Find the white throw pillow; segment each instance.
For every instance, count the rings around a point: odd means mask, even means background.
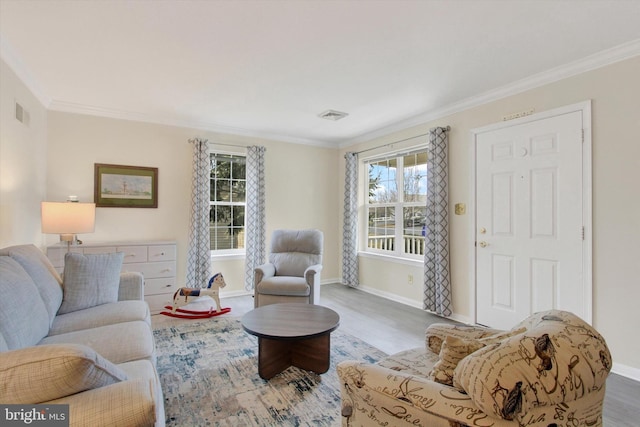
[[[87,254],[67,253],[65,257],[65,263],[63,279],[63,301],[57,314],[63,314],[100,305],[117,301],[121,270],[124,256],[123,252],[116,253],[96,254]]]

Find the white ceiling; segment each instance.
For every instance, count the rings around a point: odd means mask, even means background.
[[[235,134],[254,135],[303,143],[342,146],[431,118],[500,94],[517,91],[597,65],[640,54],[640,0],[488,1],[354,1],[268,1],[144,0],[130,1],[0,0],[0,28],[2,56],[49,109],[187,126]],[[329,108],[350,113],[341,121],[327,121],[316,116]]]

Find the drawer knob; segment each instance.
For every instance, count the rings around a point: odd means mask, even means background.
[[[169,288],[173,286],[171,284],[167,284],[166,287]]]

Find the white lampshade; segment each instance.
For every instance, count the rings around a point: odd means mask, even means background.
[[[42,202],[41,206],[42,212],[41,218],[42,232],[48,234],[60,234],[63,241],[68,239],[61,236],[71,236],[77,234],[94,232],[95,226],[95,203],[53,202]]]

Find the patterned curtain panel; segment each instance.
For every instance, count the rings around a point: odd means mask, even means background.
[[[345,180],[343,244],[342,273],[342,284],[354,287],[359,286],[358,270],[357,241],[358,207],[357,202],[358,176],[358,158],[357,153],[347,152],[345,156],[346,163]]]
[[[254,289],[254,269],[265,262],[266,252],[266,245],[265,241],[266,237],[265,192],[265,156],[266,148],[261,146],[252,146],[248,148],[246,160],[246,196],[245,229],[246,242],[245,275],[245,290],[252,293]]]
[[[448,136],[445,128],[434,128],[429,131],[429,146],[427,166],[427,207],[424,268],[424,309],[432,311],[443,316],[448,316],[452,315],[451,304],[451,290],[449,266],[448,191]]]
[[[191,214],[187,263],[187,273],[186,282],[188,287],[206,287],[211,273],[210,232],[209,226],[210,196],[210,176],[211,166],[209,156],[208,141],[196,138],[188,141],[193,145],[192,182],[191,195]]]

